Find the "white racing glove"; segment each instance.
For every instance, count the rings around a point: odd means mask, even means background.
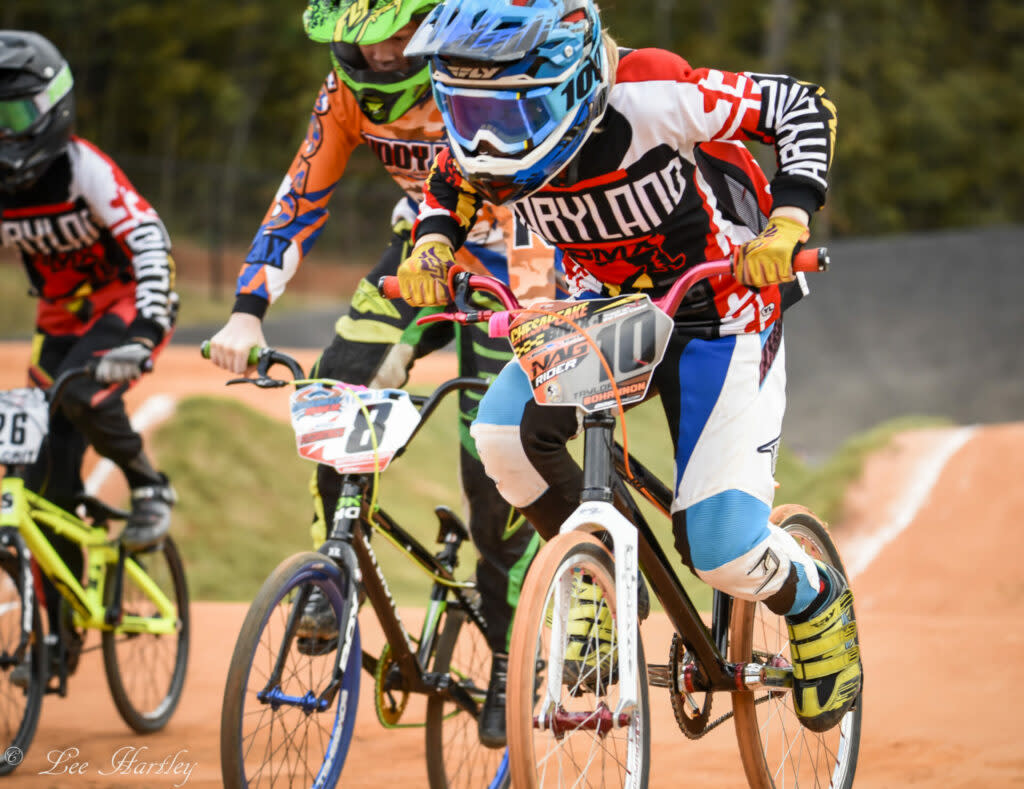
[[[137,342],[130,342],[112,349],[101,357],[94,375],[95,379],[101,383],[115,383],[131,381],[140,377],[150,358],[152,350],[144,344]]]

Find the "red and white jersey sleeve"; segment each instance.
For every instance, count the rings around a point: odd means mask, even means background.
[[[138,318],[157,324],[165,334],[173,324],[174,265],[170,255],[171,244],[166,229],[153,207],[138,193],[118,166],[105,154],[90,143],[80,139],[70,150],[72,165],[71,193],[81,195],[100,225],[107,228],[130,262],[135,283],[135,304]]]

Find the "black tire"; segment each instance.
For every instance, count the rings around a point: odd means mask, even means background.
[[[162,729],[171,718],[180,700],[186,676],[190,642],[190,622],[189,597],[183,562],[172,538],[166,538],[161,546],[129,557],[125,562],[136,561],[177,608],[178,626],[174,634],[143,634],[106,630],[102,632],[102,649],[105,672],[112,698],[121,717],[137,733],[150,733]],[[156,606],[130,578],[125,572],[122,602],[124,615],[157,616]],[[115,565],[108,566],[105,587],[105,605],[113,604]]]
[[[15,770],[22,761],[31,743],[39,721],[41,706],[47,682],[46,664],[47,658],[38,606],[33,595],[31,616],[32,622],[32,634],[27,650],[29,678],[25,688],[11,684],[10,677],[18,662],[14,661],[0,669],[0,775],[6,775]],[[5,552],[0,555],[0,654],[7,659],[14,658],[20,641],[25,613],[25,607],[21,588],[18,582],[20,564],[15,555]]]
[[[647,676],[642,642],[637,631],[636,646],[637,707],[629,714],[627,725],[617,724],[602,732],[591,725],[618,708],[621,685],[616,677],[619,662],[603,660],[581,673],[564,665],[555,702],[561,720],[540,727],[536,724],[549,683],[548,661],[556,646],[552,644],[553,617],[548,612],[564,578],[571,583],[570,596],[576,593],[575,581],[569,579],[583,573],[601,590],[602,605],[611,613],[613,647],[617,636],[617,607],[614,564],[608,550],[590,534],[574,530],[557,536],[543,547],[534,560],[524,583],[512,628],[508,686],[508,729],[510,772],[515,789],[536,789],[568,786],[645,788],[649,780],[651,731]]]
[[[823,733],[816,733],[801,725],[795,714],[790,693],[771,693],[762,691],[732,693],[735,728],[742,761],[749,785],[754,789],[767,789],[829,786],[835,789],[849,789],[853,784],[859,750],[863,705],[863,695],[837,726]],[[734,600],[730,624],[730,660],[734,662],[788,661],[788,638],[785,620],[759,603]],[[810,555],[831,565],[846,576],[839,553],[824,524],[808,510],[792,505],[773,511],[773,521],[793,536]]]
[[[272,690],[277,700],[286,697],[296,703],[262,702],[256,695],[265,690],[285,637],[291,607],[306,586],[318,586],[328,599],[338,622],[342,614],[344,579],[338,565],[320,553],[304,552],[284,560],[269,576],[256,595],[241,628],[231,660],[225,688],[220,730],[222,779],[226,789],[239,789],[253,785],[315,786],[332,787],[339,780],[355,724],[361,669],[361,651],[358,625],[352,632],[344,680],[330,709],[305,711],[296,701],[311,693],[315,700],[331,681],[339,658],[336,645],[312,655],[302,651],[293,636],[289,653],[285,657],[280,681]]]
[[[484,747],[479,740],[476,717],[462,709],[447,697],[434,694],[428,698],[426,716],[426,758],[430,789],[478,789],[484,787],[503,789],[510,784],[505,750]],[[483,704],[490,677],[491,652],[484,633],[474,619],[465,610],[449,604],[435,650],[432,671],[450,675],[479,705]]]

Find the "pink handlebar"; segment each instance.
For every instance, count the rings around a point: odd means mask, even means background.
[[[506,310],[499,312],[484,311],[478,314],[478,319],[488,321],[488,332],[491,337],[507,337],[512,319],[511,311],[521,309],[518,300],[509,287],[500,281],[488,276],[470,275],[468,282],[470,288],[486,292],[497,298]],[[668,315],[674,315],[687,291],[698,282],[709,277],[732,274],[733,258],[724,258],[698,264],[684,272],[672,285],[668,292],[653,302]],[[823,247],[802,250],[794,257],[793,272],[809,273],[827,270],[829,263],[828,250]],[[378,285],[380,293],[387,299],[401,298],[397,276],[382,277]],[[465,322],[468,316],[463,313],[439,313],[420,319],[420,323],[447,320]]]
[[[494,312],[489,319],[488,324],[488,335],[492,338],[505,337],[509,336],[512,319],[512,313],[509,311]]]

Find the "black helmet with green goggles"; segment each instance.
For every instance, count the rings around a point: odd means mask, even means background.
[[[0,190],[11,191],[30,187],[65,149],[70,136],[74,118],[73,80],[69,66],[60,53],[47,39],[37,33],[26,31],[0,30]]]

